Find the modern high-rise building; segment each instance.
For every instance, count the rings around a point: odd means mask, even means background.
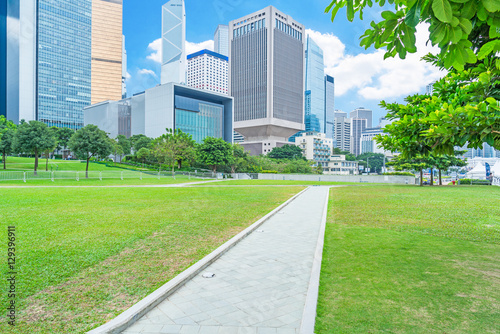
[[[267,154],[275,147],[286,145],[290,136],[304,129],[304,26],[272,6],[230,22],[229,29],[230,41],[230,95],[234,97],[235,103],[235,129],[246,138],[242,145],[253,154]]]
[[[327,138],[334,138],[335,118],[335,105],[334,82],[334,78],[326,74],[324,81],[325,85],[325,133]]]
[[[343,112],[335,112],[335,137],[336,147],[344,151],[350,151],[351,146],[350,142],[351,138],[351,123],[349,118],[347,118],[347,113]]]
[[[367,119],[363,118],[352,118],[350,119],[351,123],[351,128],[350,151],[353,155],[357,156],[361,154],[361,141],[362,133],[366,130],[367,126]]]
[[[105,1],[101,0],[82,0],[77,3],[73,0],[24,0],[2,2],[0,9],[6,9],[7,16],[0,16],[0,25],[5,22],[5,29],[0,30],[0,49],[3,45],[7,49],[0,54],[0,68],[5,68],[5,80],[0,80],[5,86],[0,83],[0,90],[5,90],[6,94],[1,94],[0,105],[6,106],[0,112],[6,114],[8,119],[18,123],[22,120],[39,120],[50,126],[66,127],[76,129],[83,127],[83,108],[98,100],[121,97],[122,57],[122,0]],[[0,69],[0,75],[4,75]]]
[[[217,54],[218,53],[227,57],[229,56],[229,26],[225,25],[218,25],[214,35],[214,50]]]
[[[116,100],[122,98],[122,84],[123,72],[122,61],[124,44],[122,30],[122,9],[123,5],[122,0],[91,0],[92,4],[92,17],[91,26],[92,38],[91,53],[92,59],[91,70],[91,103],[93,104],[108,100]]]
[[[360,107],[350,112],[350,118],[362,118],[367,119],[367,127],[371,129],[372,125],[373,114],[372,110],[364,108],[365,107]]]
[[[127,95],[126,82],[128,73],[127,70],[127,54],[125,44],[125,36],[123,36],[123,40],[122,59],[122,97],[123,99],[127,97]]]
[[[205,49],[187,56],[187,84],[188,86],[219,93],[228,95],[228,57],[222,55]]]
[[[7,1],[2,1],[0,4],[0,116],[7,116]]]
[[[184,0],[171,0],[162,6],[162,57],[161,84],[172,82],[177,83],[186,83],[186,54],[185,50],[186,30],[186,17]]]
[[[305,105],[305,131],[309,132],[311,131],[315,132],[326,133],[325,94],[325,79],[324,66],[323,51],[314,41],[309,35],[307,38],[305,56],[305,83],[306,99],[307,101]]]

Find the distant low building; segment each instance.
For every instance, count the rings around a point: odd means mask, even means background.
[[[315,161],[315,166],[324,166],[328,165],[329,160],[332,153],[333,145],[333,141],[331,138],[327,138],[326,134],[315,132],[305,132],[296,138],[295,143],[298,146],[302,149],[304,156],[307,160]]]
[[[118,101],[108,101],[96,104],[84,109],[84,125],[93,124],[108,133],[113,139],[118,135],[123,135],[127,137],[134,135],[142,134],[152,138],[156,138],[166,133],[166,129],[179,129],[186,133],[191,134],[196,142],[201,142],[207,137],[223,138],[227,142],[233,143],[233,98],[226,95],[205,91],[173,83],[168,83],[147,90],[132,97]]]
[[[324,174],[331,175],[355,175],[359,174],[359,167],[357,161],[347,161],[345,155],[331,155],[329,159],[328,164],[323,168]]]

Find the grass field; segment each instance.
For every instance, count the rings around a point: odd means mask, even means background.
[[[269,186],[276,185],[274,186],[283,185],[291,186],[302,185],[361,185],[361,183],[338,182],[312,181],[300,181],[278,180],[226,180],[224,181],[215,182],[210,184],[212,186],[237,185],[247,186],[250,185]],[[366,183],[362,184],[366,186]]]
[[[7,226],[15,225],[17,234],[17,286],[18,322],[13,332],[3,320],[0,325],[0,333],[82,333],[95,327],[114,317],[156,289],[302,189],[298,187],[274,188],[188,188],[5,188],[0,191],[1,230],[6,241]],[[1,291],[7,291],[6,280],[2,279],[0,285]],[[6,255],[6,242],[1,242],[0,252]],[[2,305],[7,305],[6,294],[2,294]],[[7,270],[4,260],[3,271],[5,278]]]
[[[57,160],[49,159],[49,163],[48,170],[51,171],[85,171],[86,167],[86,162],[82,162],[73,160]],[[11,157],[7,157],[6,162],[7,171],[17,171],[21,170],[23,171],[28,170],[30,171],[34,169],[34,163],[35,159],[33,158]],[[97,171],[103,171],[110,170],[110,168],[103,164],[91,163],[88,170]],[[38,171],[46,171],[46,159],[39,159]],[[3,168],[3,161],[0,165],[0,172],[4,171]]]
[[[316,328],[317,334],[351,333],[500,333],[500,187],[386,187],[353,187],[332,189],[325,242]]]

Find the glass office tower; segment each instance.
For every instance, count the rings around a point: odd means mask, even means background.
[[[306,104],[305,113],[305,131],[311,131],[323,133],[326,133],[325,106],[325,79],[324,66],[323,51],[308,35],[307,39],[306,56],[306,70],[305,91],[310,93],[310,103]]]
[[[327,138],[334,138],[335,136],[334,132],[335,124],[335,116],[334,93],[334,78],[326,74],[325,79],[325,123],[325,133]]]
[[[6,116],[7,114],[7,75],[7,2],[3,0],[0,4],[0,116]]]
[[[91,104],[91,56],[92,0],[60,0],[56,2],[49,0],[38,0],[38,55],[37,59],[38,75],[37,89],[38,119],[50,126],[66,127],[76,129],[83,127],[83,108]]]
[[[227,57],[229,56],[229,26],[225,25],[218,25],[218,26],[214,35],[214,51]]]

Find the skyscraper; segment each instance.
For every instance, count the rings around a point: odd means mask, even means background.
[[[185,50],[186,28],[186,18],[184,0],[171,0],[162,6],[162,61],[161,84],[172,82],[177,83],[186,83],[186,54]]]
[[[7,105],[7,2],[3,0],[0,4],[0,116],[6,116]]]
[[[123,36],[123,40],[122,57],[122,97],[123,99],[127,97],[126,81],[127,79],[127,54],[125,44],[125,36]]]
[[[91,103],[93,104],[108,100],[116,100],[122,97],[123,62],[124,38],[122,34],[122,0],[92,0],[92,41],[91,52],[92,56],[91,89]]]
[[[306,95],[310,95],[308,98],[310,103],[306,103],[305,114],[305,131],[313,131],[322,133],[326,133],[325,104],[325,78],[324,67],[323,50],[316,44],[312,38],[308,36],[307,39],[306,56],[305,87]]]
[[[344,151],[350,151],[351,129],[351,123],[349,118],[347,118],[347,113],[338,111],[335,114],[335,140],[337,147]]]
[[[365,107],[360,107],[350,112],[350,118],[362,118],[367,119],[367,123],[366,127],[371,128],[372,128],[372,121],[373,117],[372,114],[373,114],[372,110],[364,108]]]
[[[73,0],[24,0],[3,2],[0,9],[5,9],[9,19],[0,16],[0,25],[6,21],[5,29],[0,30],[0,47],[6,46],[5,52],[0,54],[0,68],[6,68],[4,82],[6,94],[1,94],[0,105],[4,105],[7,118],[19,124],[20,120],[39,120],[50,126],[66,127],[77,129],[83,126],[83,108],[91,104],[94,99],[99,100],[117,97],[121,97],[122,56],[122,41],[121,26],[122,0],[82,0],[77,3]],[[0,76],[4,75],[0,69]]]
[[[234,97],[235,103],[234,117],[235,121],[235,129],[245,137],[245,141],[242,145],[253,154],[266,154],[274,148],[287,144],[290,136],[304,129],[304,44],[303,39],[304,27],[289,16],[270,6],[264,9],[230,22],[229,33],[231,41],[230,48],[230,94]]]
[[[187,84],[188,86],[211,91],[223,94],[228,95],[228,58],[220,54],[207,50],[202,50],[187,56]]]
[[[367,119],[365,118],[359,118],[355,117],[357,118],[352,118],[350,119],[351,123],[351,128],[350,151],[353,155],[357,156],[361,154],[361,143],[362,133],[366,130],[367,126]]]
[[[217,54],[218,53],[227,57],[229,56],[229,26],[225,25],[218,25],[214,35],[214,50]]]
[[[324,79],[325,87],[325,133],[327,138],[334,138],[335,109],[335,105],[334,103],[335,99],[334,90],[334,78],[328,75],[326,75]]]

